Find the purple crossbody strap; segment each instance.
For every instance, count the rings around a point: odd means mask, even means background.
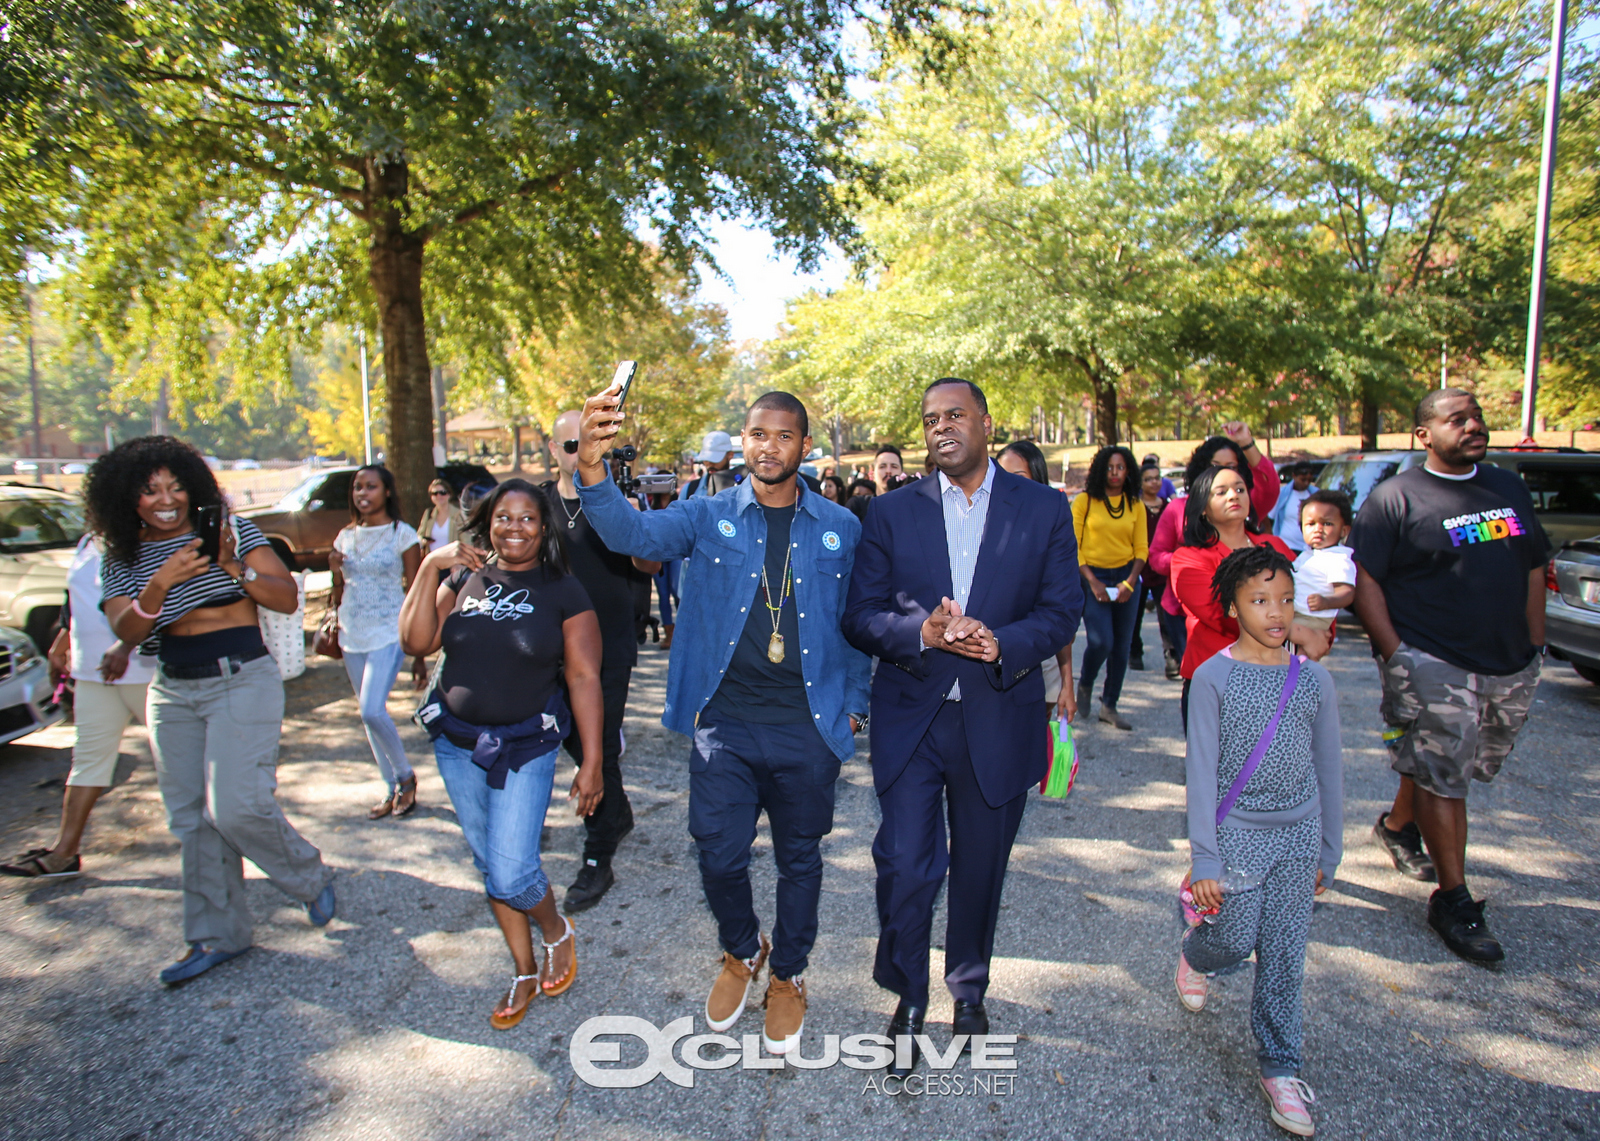
[[[1274,739],[1281,720],[1300,675],[1302,660],[1299,656],[1292,654],[1286,679],[1275,711],[1236,779],[1218,806],[1216,820],[1218,827],[1224,821],[1262,760]]]

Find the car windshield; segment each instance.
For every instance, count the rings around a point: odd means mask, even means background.
[[[317,474],[309,477],[286,494],[274,505],[276,509],[289,512],[302,510],[327,478],[326,474]]]
[[[71,499],[39,496],[0,497],[0,551],[11,554],[74,546],[86,530],[82,508]]]
[[[1353,509],[1358,510],[1372,489],[1399,472],[1418,465],[1426,456],[1425,452],[1418,451],[1401,457],[1361,457],[1331,460],[1315,480],[1321,490],[1342,491],[1351,498]]]

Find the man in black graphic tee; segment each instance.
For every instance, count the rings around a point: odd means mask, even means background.
[[[1358,564],[1355,606],[1380,661],[1386,741],[1402,782],[1391,810],[1379,818],[1373,832],[1403,874],[1440,884],[1429,901],[1428,920],[1451,950],[1469,961],[1491,966],[1503,960],[1505,951],[1485,926],[1482,901],[1473,901],[1465,882],[1466,800],[1471,780],[1492,781],[1510,751],[1531,707],[1539,676],[1544,638],[1544,566],[1551,550],[1526,487],[1518,475],[1481,463],[1489,438],[1477,400],[1462,389],[1443,389],[1428,393],[1416,410],[1416,437],[1429,452],[1425,463],[1377,485],[1363,505],[1350,539]]]

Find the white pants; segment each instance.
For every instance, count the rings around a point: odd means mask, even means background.
[[[77,679],[74,684],[74,714],[76,734],[71,771],[66,782],[67,786],[81,786],[107,788],[112,785],[122,736],[132,719],[144,724],[148,684],[113,684]]]

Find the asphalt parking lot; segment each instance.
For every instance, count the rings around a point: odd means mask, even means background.
[[[1173,991],[1175,887],[1186,865],[1177,687],[1155,672],[1132,674],[1121,707],[1136,730],[1088,729],[1079,784],[1066,802],[1032,798],[1007,882],[989,1004],[995,1033],[1016,1033],[1015,1070],[979,1072],[960,1062],[919,1095],[882,1093],[870,1072],[846,1067],[694,1070],[688,1088],[663,1075],[638,1088],[598,1089],[575,1074],[568,1047],[584,1020],[600,1015],[641,1017],[657,1028],[690,1017],[696,1035],[718,952],[686,831],[686,743],[658,726],[667,655],[646,646],[635,679],[625,767],[639,825],[618,856],[618,887],[578,921],[580,979],[565,997],[538,1000],[516,1030],[496,1033],[486,1019],[511,970],[420,731],[402,726],[421,775],[419,812],[403,821],[366,822],[364,808],[381,793],[342,668],[324,661],[290,684],[279,793],[292,818],[338,870],[339,917],[322,931],[259,876],[250,885],[258,945],[247,955],[171,992],[155,984],[156,971],[181,953],[177,848],[165,827],[142,730],[125,737],[124,783],[105,799],[90,825],[81,879],[0,884],[0,1135],[10,1138],[474,1139],[479,1138],[1282,1138],[1265,1116],[1247,1021],[1251,971],[1220,980],[1204,1013],[1186,1014]],[[1394,789],[1378,733],[1376,676],[1360,635],[1343,639],[1328,662],[1339,684],[1346,754],[1346,864],[1313,922],[1306,988],[1306,1079],[1318,1092],[1318,1136],[1336,1138],[1600,1137],[1600,901],[1593,871],[1600,853],[1600,690],[1551,662],[1530,725],[1498,782],[1473,794],[1469,874],[1509,952],[1507,969],[1493,974],[1453,959],[1423,922],[1427,886],[1396,877],[1369,831]],[[869,978],[876,932],[870,850],[877,809],[864,756],[844,768],[827,867],[804,1055],[822,1059],[829,1035],[880,1034],[895,1001]],[[8,854],[51,838],[72,735],[62,726],[0,752],[0,841]],[[558,797],[549,822],[548,869],[559,887],[574,877],[582,833]],[[757,908],[770,917],[774,874],[764,838],[756,867]],[[929,1029],[937,1042],[948,1034],[949,1001],[936,998]],[[731,1035],[758,1034],[761,1014],[753,1006]],[[623,1061],[644,1064],[643,1043],[629,1043]],[[396,690],[390,708],[408,714],[414,699]]]

